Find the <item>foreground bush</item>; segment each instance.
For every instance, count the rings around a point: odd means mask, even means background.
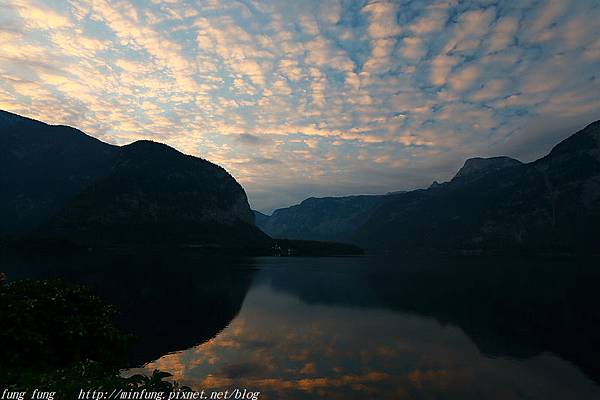
[[[60,280],[40,281],[27,280],[8,283],[0,275],[0,321],[3,327],[0,331],[0,387],[8,387],[23,390],[38,388],[57,392],[61,398],[74,398],[81,389],[111,390],[116,389],[150,389],[164,391],[180,390],[179,385],[163,380],[171,375],[157,370],[150,378],[138,375],[126,379],[119,375],[119,369],[126,365],[127,348],[132,338],[119,330],[114,323],[115,309],[109,306],[83,286],[70,284]]]

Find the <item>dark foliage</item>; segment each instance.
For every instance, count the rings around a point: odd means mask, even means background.
[[[2,353],[0,360],[0,385],[21,390],[40,388],[57,392],[61,398],[75,398],[81,389],[106,390],[120,389],[129,390],[147,389],[163,391],[190,390],[165,380],[172,375],[155,370],[152,376],[135,375],[127,378],[119,376],[119,369],[124,366],[126,352],[132,337],[121,332],[114,324],[115,310],[82,286],[70,284],[60,280],[40,281],[21,281],[6,283],[2,275],[0,282],[0,320],[4,324],[0,334],[0,346]]]
[[[24,280],[2,285],[0,292],[0,319],[5,327],[0,332],[1,347],[10,351],[3,354],[0,364],[4,366],[25,367],[43,370],[51,367],[66,366],[80,360],[90,359],[111,365],[116,365],[127,344],[127,337],[116,329],[112,321],[116,311],[83,287],[69,284],[60,280],[46,281],[34,281]]]

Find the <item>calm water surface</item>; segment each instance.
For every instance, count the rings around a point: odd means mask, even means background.
[[[565,349],[563,341],[591,339],[585,334],[567,332],[580,327],[579,302],[588,300],[583,293],[588,285],[564,270],[575,265],[538,265],[520,261],[507,266],[504,260],[456,260],[438,260],[408,265],[379,258],[323,259],[256,259],[250,264],[257,269],[239,314],[213,339],[185,350],[165,355],[148,364],[145,368],[171,371],[177,379],[197,388],[216,387],[225,388],[240,387],[261,391],[266,398],[362,398],[551,399],[600,399],[600,388],[573,361],[586,365],[588,350],[592,363],[596,363],[597,348]],[[560,356],[560,351],[573,358],[569,361]]]
[[[135,362],[148,362],[141,370],[159,369],[173,373],[176,379],[197,389],[238,387],[261,392],[262,399],[389,399],[599,399],[600,312],[599,275],[590,261],[564,261],[500,259],[454,259],[404,260],[381,257],[347,258],[265,258],[238,260],[205,260],[161,257],[143,261],[132,259],[113,261],[96,259],[91,267],[52,270],[57,274],[95,285],[101,293],[123,308],[123,323],[140,337]],[[40,270],[33,261],[12,262],[14,276]],[[119,264],[121,282],[134,282],[124,291],[103,266]],[[159,319],[143,311],[150,308],[164,316]]]

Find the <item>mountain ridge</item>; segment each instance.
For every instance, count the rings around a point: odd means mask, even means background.
[[[0,212],[6,221],[0,233],[11,236],[23,236],[40,240],[64,240],[81,246],[96,245],[106,246],[127,244],[176,242],[213,246],[256,247],[269,248],[272,240],[257,228],[244,190],[226,170],[204,159],[184,154],[165,144],[147,140],[140,140],[124,146],[109,145],[76,129],[62,125],[52,125],[3,111],[0,115],[0,163],[3,172],[0,176],[0,186],[5,194],[0,205]]]
[[[526,163],[504,156],[486,158],[478,157],[467,159],[462,167],[450,181],[441,183],[434,182],[428,188],[377,196],[381,201],[371,208],[364,208],[356,224],[321,224],[320,210],[342,199],[351,200],[353,196],[342,197],[310,198],[294,206],[277,210],[258,226],[275,237],[292,237],[296,239],[328,238],[341,239],[375,251],[427,252],[459,252],[463,253],[528,251],[537,252],[591,252],[599,243],[591,238],[600,237],[600,199],[600,121],[595,121],[555,145],[547,155]],[[328,210],[332,214],[343,211]],[[305,221],[298,222],[304,214]]]
[[[275,210],[271,216],[264,215],[257,219],[257,225],[270,236],[285,239],[340,241],[349,241],[350,233],[354,226],[358,225],[365,221],[369,214],[382,200],[385,195],[354,195],[341,197],[311,197],[306,199],[299,204]]]
[[[512,252],[516,251],[552,253],[561,252],[593,252],[600,247],[598,240],[600,233],[600,153],[598,148],[600,129],[600,122],[594,122],[559,143],[545,156],[532,162],[492,171],[467,182],[449,182],[430,189],[411,192],[391,198],[375,211],[355,235],[353,241],[369,248],[392,249],[399,251],[486,252]]]
[[[523,164],[523,163],[513,158],[505,156],[498,156],[489,158],[477,157],[467,159],[463,165],[452,179],[451,181],[474,179],[478,176],[498,170]]]

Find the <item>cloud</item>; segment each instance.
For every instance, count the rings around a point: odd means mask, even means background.
[[[389,71],[393,65],[390,57],[394,48],[396,43],[395,39],[387,38],[382,39],[376,39],[372,41],[372,48],[371,57],[367,60],[363,66],[363,71],[371,74],[376,73],[383,73]]]
[[[549,32],[544,32],[548,27],[559,19],[567,8],[568,4],[559,0],[550,0],[550,1],[543,3],[539,8],[532,12],[529,18],[525,35],[525,39],[534,42],[544,41],[549,38],[547,34]]]
[[[439,55],[431,61],[431,82],[436,85],[440,86],[445,85],[446,81],[451,69],[461,60],[457,57],[445,55]]]
[[[372,2],[363,7],[363,12],[370,13],[369,24],[367,30],[372,39],[379,39],[391,37],[398,35],[403,31],[397,20],[397,5],[392,2],[380,1],[382,2]]]
[[[303,75],[303,70],[299,66],[298,61],[294,59],[282,59],[279,63],[279,68],[282,74],[283,74],[289,79],[293,81],[297,81],[301,79]]]
[[[469,65],[456,72],[449,80],[450,86],[455,90],[459,91],[463,91],[467,89],[473,85],[476,79],[480,76],[481,72],[479,66]]]
[[[410,24],[408,29],[416,34],[420,35],[427,34],[441,30],[447,20],[447,12],[446,7],[442,6],[439,4],[431,7],[424,16],[417,18]]]
[[[331,0],[326,2],[321,2],[319,6],[319,15],[322,20],[326,23],[332,25],[336,25],[340,20],[342,12],[343,11],[341,2],[338,0]]]
[[[489,46],[488,50],[491,52],[495,52],[503,50],[514,43],[519,25],[516,17],[504,17],[496,23],[493,28],[493,32],[489,41]]]
[[[424,56],[427,50],[424,46],[424,42],[422,38],[418,37],[404,37],[403,40],[402,56],[408,59],[418,59]]]
[[[357,6],[343,1],[256,2],[212,1],[200,2],[133,2],[126,0],[74,0],[50,3],[39,0],[10,0],[0,8],[0,107],[49,122],[73,125],[101,139],[121,145],[142,138],[163,141],[187,153],[201,156],[226,167],[245,187],[254,206],[266,210],[301,200],[311,195],[380,192],[419,187],[448,178],[467,156],[494,155],[496,148],[519,153],[518,144],[527,144],[529,154],[543,154],[551,140],[538,133],[528,134],[534,121],[553,120],[552,132],[570,133],[573,127],[599,118],[600,10],[593,0],[532,2],[517,2],[509,6],[487,1],[368,1]],[[553,140],[561,135],[547,134]]]
[[[11,3],[22,19],[26,28],[30,30],[40,29],[49,30],[72,27],[73,25],[72,21],[67,17],[58,13],[50,7],[40,5],[28,0],[19,0],[11,2]]]
[[[474,93],[471,97],[474,101],[483,101],[488,100],[493,98],[502,97],[505,93],[505,89],[510,85],[510,81],[506,79],[494,79],[484,83],[480,89]]]
[[[328,67],[343,71],[352,71],[354,67],[354,64],[343,49],[340,48],[330,41],[321,37],[310,41],[305,44],[305,48],[308,50],[308,54],[305,59],[306,63],[321,67]]]
[[[94,0],[93,5],[93,19],[101,20],[114,32],[123,44],[132,43],[141,47],[169,69],[183,90],[193,90],[197,87],[192,75],[195,69],[192,63],[183,53],[182,45],[163,36],[152,28],[139,22],[136,9],[128,3],[121,3],[114,5],[104,0]]]
[[[314,17],[310,15],[301,15],[300,18],[300,25],[302,28],[303,32],[307,34],[308,35],[313,35],[311,36],[318,35],[320,32],[319,27]]]
[[[491,7],[483,10],[472,10],[466,11],[459,15],[453,30],[453,34],[447,42],[444,48],[444,53],[455,52],[468,52],[477,48],[481,42],[481,38],[487,34],[495,15],[495,9]]]
[[[243,144],[248,145],[257,145],[261,143],[262,142],[260,138],[258,136],[246,133],[243,133],[238,135],[238,141]]]
[[[197,40],[199,47],[204,51],[213,53],[219,57],[233,73],[237,73],[246,77],[255,85],[259,86],[263,86],[265,82],[265,70],[266,60],[272,59],[272,54],[266,49],[256,46],[253,42],[252,36],[228,17],[222,17],[214,21],[204,18],[200,18],[193,23],[198,30]],[[263,44],[268,43],[262,40]]]

